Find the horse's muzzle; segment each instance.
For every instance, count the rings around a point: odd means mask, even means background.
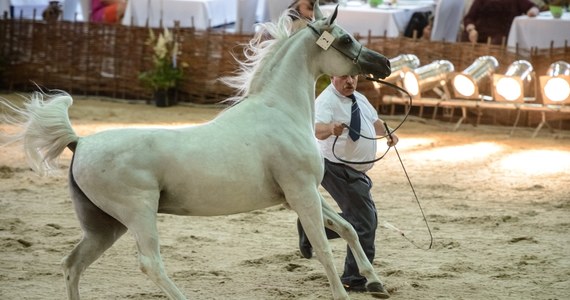
[[[388,77],[391,73],[391,69],[389,60],[384,56],[378,53],[367,48],[363,47],[361,54],[359,58],[358,63],[361,69],[361,73],[366,75],[370,75],[374,78],[378,78],[382,79]]]

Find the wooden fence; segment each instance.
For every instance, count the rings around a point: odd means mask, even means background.
[[[152,93],[141,85],[137,75],[151,65],[152,53],[151,46],[144,44],[149,35],[149,28],[117,25],[61,21],[52,22],[5,18],[0,20],[0,88],[10,91],[29,91],[37,89],[36,85],[48,89],[60,89],[75,94],[108,96],[117,98],[149,100]],[[235,71],[237,67],[234,57],[243,58],[243,45],[253,36],[228,33],[217,30],[198,31],[193,28],[180,28],[175,26],[172,30],[181,44],[181,54],[179,59],[189,65],[177,89],[178,100],[199,103],[216,103],[235,93],[217,79]],[[537,51],[509,51],[506,47],[482,44],[434,42],[410,38],[364,37],[356,36],[366,45],[390,58],[402,54],[415,54],[423,65],[441,59],[450,60],[459,72],[464,69],[480,56],[487,55],[495,56],[499,62],[498,73],[504,72],[511,63],[522,58],[531,62],[537,74],[543,75],[551,63],[558,60],[570,61],[570,47]],[[378,100],[379,94],[362,83],[362,91],[370,97]]]
[[[100,24],[85,22],[71,22],[61,21],[48,23],[40,21],[17,19],[2,19],[0,23],[0,72],[2,72],[0,87],[9,91],[29,91],[37,89],[36,85],[48,89],[60,89],[74,94],[97,95],[128,99],[149,99],[152,93],[139,82],[138,74],[152,65],[152,47],[145,43],[149,36],[149,28]],[[189,64],[177,89],[178,100],[201,103],[218,102],[234,92],[216,79],[222,76],[229,75],[238,67],[232,54],[242,59],[242,45],[250,40],[252,36],[213,31],[198,31],[191,28],[176,28],[171,28],[180,43],[181,54],[178,60]]]

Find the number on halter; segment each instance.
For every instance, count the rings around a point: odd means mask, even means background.
[[[332,44],[335,38],[334,36],[327,31],[323,31],[323,32],[316,42],[323,50],[327,50]]]

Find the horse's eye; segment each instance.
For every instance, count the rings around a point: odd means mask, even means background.
[[[346,35],[345,35],[342,40],[344,40],[342,41],[346,44],[351,44],[352,42],[352,40],[350,36]]]

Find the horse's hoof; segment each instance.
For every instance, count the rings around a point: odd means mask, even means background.
[[[390,298],[390,295],[384,287],[382,283],[378,282],[372,282],[366,285],[367,292],[368,291],[373,297],[382,299],[386,299]]]

